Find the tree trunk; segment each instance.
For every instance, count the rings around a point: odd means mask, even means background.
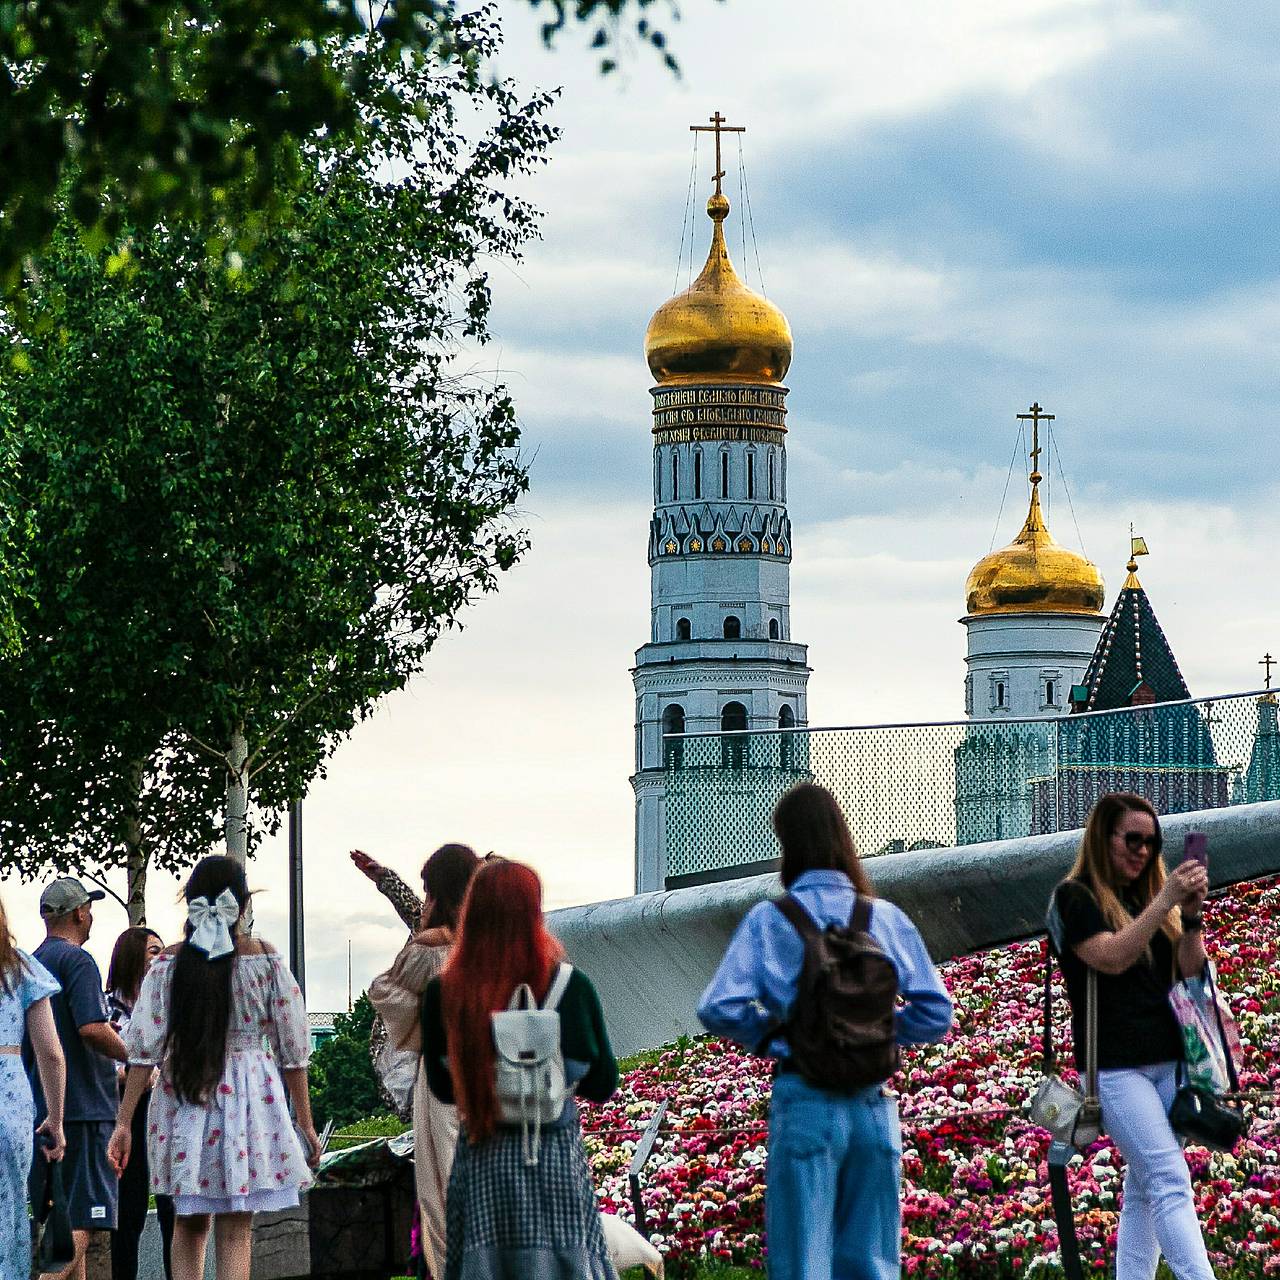
[[[248,781],[246,765],[248,751],[242,725],[233,732],[227,758],[228,767],[225,815],[225,831],[227,854],[243,865],[247,862],[248,798]]]
[[[247,862],[248,794],[247,744],[242,725],[233,732],[227,758],[228,766],[225,817],[225,831],[227,855],[244,867]],[[245,936],[252,934],[254,923],[251,897],[244,908],[239,927],[240,935]]]
[[[124,824],[127,876],[127,908],[129,925],[142,926],[146,924],[146,886],[148,866],[148,853],[144,846],[140,806],[143,770],[143,762],[139,760],[130,763],[128,770],[130,798]]]

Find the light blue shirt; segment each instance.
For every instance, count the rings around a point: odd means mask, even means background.
[[[697,1015],[709,1031],[757,1051],[768,1032],[786,1022],[796,997],[805,948],[800,934],[771,901],[755,905],[737,928],[715,976],[701,997]],[[899,1045],[930,1043],[943,1039],[953,1023],[953,1006],[916,927],[897,906],[880,898],[873,900],[869,933],[896,968],[901,1005],[897,1011],[896,1036]],[[848,924],[854,901],[853,885],[843,871],[815,870],[801,874],[790,891],[819,926]],[[767,1047],[768,1056],[784,1058],[790,1055],[785,1037],[773,1036]]]

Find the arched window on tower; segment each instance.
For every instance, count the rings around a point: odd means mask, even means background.
[[[747,758],[747,712],[744,704],[734,701],[726,704],[722,709],[721,716],[722,744],[722,767],[740,769],[745,766]]]
[[[662,460],[660,451],[655,451],[654,462],[654,485],[655,503],[660,505],[662,498],[661,485],[662,471],[661,464]]]
[[[736,640],[741,638],[741,620],[736,616],[730,615],[725,617],[723,625],[723,637],[728,640]]]
[[[772,618],[769,622],[769,639],[777,641],[780,637],[780,628],[778,619]]]
[[[794,734],[788,731],[794,730],[796,721],[794,712],[790,704],[784,704],[779,711],[778,722],[780,745],[780,763],[782,768],[786,769],[791,767],[793,756]]]
[[[721,452],[721,499],[727,499],[729,495],[729,454],[727,450]]]
[[[662,718],[662,731],[664,736],[663,749],[663,759],[665,767],[674,768],[681,768],[683,763],[683,739],[678,737],[672,738],[667,735],[682,735],[685,731],[685,712],[680,704],[671,704],[665,708]]]
[[[696,450],[693,459],[693,495],[695,499],[702,499],[702,454],[701,450]]]
[[[755,499],[756,483],[755,452],[749,449],[746,454],[746,483],[747,499]]]
[[[691,639],[691,624],[689,619],[685,617],[680,617],[676,623],[676,639],[679,641],[687,641]]]
[[[785,450],[781,453],[780,465],[781,485],[781,501],[785,504],[787,500],[787,462]]]
[[[771,502],[776,500],[776,452],[771,448],[768,455],[768,497]]]
[[[679,501],[679,459],[677,449],[673,448],[671,454],[671,481],[672,501]]]

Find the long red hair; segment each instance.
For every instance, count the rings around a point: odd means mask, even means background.
[[[462,909],[457,937],[441,979],[443,1016],[449,1048],[448,1058],[457,1104],[472,1142],[490,1137],[497,1123],[495,1061],[490,1014],[505,1008],[518,985],[528,983],[539,1002],[547,995],[554,968],[564,955],[561,946],[546,930],[542,910],[542,884],[536,872],[524,864],[498,859],[484,863],[473,876]]]

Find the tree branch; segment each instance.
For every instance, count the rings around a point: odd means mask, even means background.
[[[128,912],[128,902],[115,891],[103,880],[94,874],[87,872],[82,872],[82,874],[120,904]]]

